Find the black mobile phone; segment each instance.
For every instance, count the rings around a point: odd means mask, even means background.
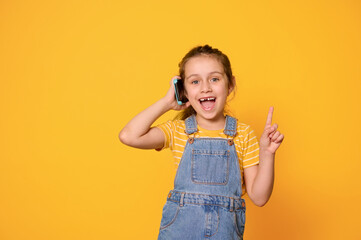
[[[174,79],[173,82],[175,90],[175,95],[178,105],[182,105],[189,101],[188,100],[184,94],[184,88],[183,81],[180,80],[182,79]]]

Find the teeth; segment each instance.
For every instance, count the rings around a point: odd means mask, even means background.
[[[204,98],[199,100],[202,102],[205,101],[212,101],[216,99],[214,98]]]

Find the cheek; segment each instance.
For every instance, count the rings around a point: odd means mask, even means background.
[[[185,87],[184,92],[185,96],[188,98],[192,96],[193,94],[193,92],[191,88],[187,87]]]
[[[219,94],[222,95],[226,95],[230,92],[229,91],[228,87],[223,85],[218,85],[220,86],[216,86],[218,87],[213,90],[215,91]]]

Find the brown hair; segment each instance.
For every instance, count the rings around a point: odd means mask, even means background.
[[[178,64],[179,68],[179,76],[180,76],[183,83],[184,85],[185,73],[185,66],[188,61],[193,57],[204,55],[208,56],[213,57],[219,61],[222,65],[228,81],[228,86],[234,87],[235,83],[232,80],[232,76],[233,76],[230,62],[227,56],[219,50],[217,48],[213,48],[207,44],[203,46],[197,46],[192,49],[183,57],[182,61]],[[175,118],[176,119],[181,119],[183,120],[192,115],[196,113],[192,106],[191,106],[186,109],[180,112]],[[185,93],[180,93],[181,96]]]

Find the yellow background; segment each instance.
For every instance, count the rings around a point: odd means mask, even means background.
[[[188,50],[199,44],[209,44],[220,49],[229,56],[238,85],[236,96],[230,103],[232,111],[241,121],[251,125],[260,137],[270,105],[275,106],[274,119],[286,139],[277,153],[275,189],[266,207],[258,208],[247,199],[247,219],[245,239],[360,239],[361,161],[360,139],[361,133],[361,1],[315,1],[307,0],[285,1],[102,1],[0,1],[0,135],[0,240],[37,239],[156,239],[166,195],[173,185],[174,169],[170,151],[138,150],[122,145],[118,139],[119,130],[136,114],[164,95],[168,89],[170,78],[177,74],[177,64]],[[156,123],[173,117],[176,112],[169,112]]]

